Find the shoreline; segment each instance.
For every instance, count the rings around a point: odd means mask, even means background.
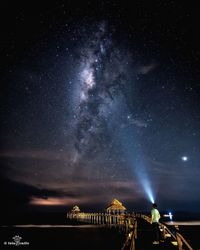
[[[200,226],[200,220],[196,221],[195,220],[193,221],[174,221],[164,222],[164,224],[171,226]]]

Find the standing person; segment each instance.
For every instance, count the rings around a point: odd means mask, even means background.
[[[160,233],[159,224],[160,214],[157,208],[157,204],[155,203],[152,204],[151,215],[151,222],[153,230],[153,244],[159,244],[160,237]]]

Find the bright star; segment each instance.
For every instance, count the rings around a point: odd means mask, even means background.
[[[188,162],[188,157],[187,156],[183,156],[181,157],[182,161],[186,162],[187,160]]]

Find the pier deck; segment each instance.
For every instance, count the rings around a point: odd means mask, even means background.
[[[167,239],[163,242],[159,242],[161,243],[157,245],[153,245],[152,242],[152,233],[151,224],[142,219],[137,219],[137,238],[135,241],[135,249],[140,250],[152,250],[157,249],[162,250],[177,250],[177,247],[173,246],[171,242]]]

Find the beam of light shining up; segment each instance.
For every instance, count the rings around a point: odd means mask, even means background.
[[[141,183],[148,198],[151,202],[151,203],[155,203],[155,201],[153,195],[152,189],[151,189],[149,181],[146,179],[142,180],[141,179]]]
[[[137,179],[146,197],[151,203],[155,203],[155,195],[153,191],[152,187],[146,166],[145,165],[145,158],[140,150],[137,146],[136,142],[129,138],[134,138],[136,137],[132,129],[131,131],[128,127],[126,130],[123,130],[123,133],[120,138],[121,140],[121,145],[123,145],[124,151],[131,168],[131,170],[133,174]]]
[[[154,197],[150,183],[150,182],[147,176],[146,171],[145,173],[143,168],[143,171],[140,171],[136,173],[139,181],[142,187],[143,188],[146,195],[148,199],[151,203],[154,203],[155,201]]]

